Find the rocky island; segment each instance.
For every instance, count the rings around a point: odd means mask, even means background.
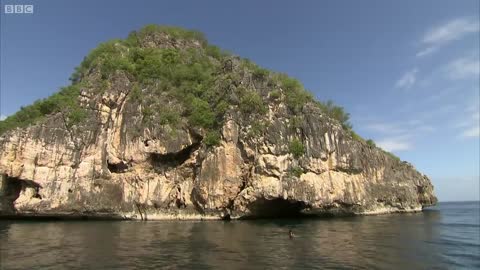
[[[269,71],[209,44],[201,33],[173,27],[151,25],[132,33],[124,40],[114,40],[101,44],[87,56],[71,77],[72,84],[49,97],[23,108],[0,123],[0,216],[8,218],[23,217],[96,218],[153,220],[158,219],[227,219],[300,216],[350,215],[418,211],[437,202],[430,179],[412,166],[355,134],[343,109],[330,102],[319,102],[296,80],[282,74]]]

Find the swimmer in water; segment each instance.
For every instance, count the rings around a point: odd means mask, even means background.
[[[292,239],[296,236],[294,235],[292,230],[290,228],[289,233],[289,238]]]

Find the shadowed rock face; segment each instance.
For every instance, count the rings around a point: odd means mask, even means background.
[[[183,119],[174,127],[151,124],[142,126],[140,107],[130,98],[133,82],[124,72],[119,71],[109,78],[109,87],[103,92],[91,88],[82,91],[81,101],[90,110],[87,122],[73,126],[66,126],[60,114],[50,115],[45,121],[25,128],[10,131],[0,136],[0,214],[11,216],[76,216],[145,219],[210,219],[264,217],[341,215],[417,211],[437,202],[430,180],[407,163],[393,158],[379,149],[355,139],[335,121],[328,118],[312,103],[308,103],[295,113],[287,109],[283,102],[270,102],[264,120],[267,124],[265,129],[252,137],[250,117],[241,114],[233,105],[227,110],[221,131],[220,143],[212,148],[204,144],[205,131],[191,126]],[[236,70],[235,61],[231,61],[231,72],[241,74],[241,85],[255,89],[264,94],[249,72]],[[295,138],[300,139],[305,148],[305,154],[296,159],[289,151],[289,143]],[[84,80],[95,81],[99,76],[93,71]],[[292,117],[302,120],[292,126]]]

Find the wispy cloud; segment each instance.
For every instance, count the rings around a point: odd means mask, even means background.
[[[449,42],[455,40],[457,40],[470,33],[478,32],[480,28],[479,23],[476,19],[472,18],[457,18],[446,23],[438,27],[436,27],[427,32],[421,41],[426,44],[440,44]]]
[[[391,138],[386,138],[379,141],[376,144],[382,148],[387,151],[403,151],[411,149],[412,147],[411,143],[404,137],[389,137]]]
[[[443,96],[449,95],[456,91],[461,91],[462,88],[466,88],[464,84],[457,84],[461,80],[471,84],[477,89],[478,89],[480,74],[480,55],[474,51],[470,51],[447,61],[440,65],[431,68],[431,71],[421,72],[426,75],[420,77],[418,76],[415,84],[416,88],[428,90],[434,88],[444,88],[439,92],[436,90],[431,92],[433,100],[438,99]]]
[[[410,88],[414,85],[416,81],[416,77],[418,72],[418,69],[417,68],[413,68],[413,69],[406,72],[395,84],[395,88],[405,89],[409,89]]]
[[[391,134],[398,133],[402,133],[406,131],[404,128],[400,127],[397,125],[389,123],[371,123],[366,126],[367,129],[384,134]]]
[[[415,55],[418,57],[420,57],[428,55],[433,53],[438,50],[438,47],[427,47],[427,48],[420,51]]]
[[[478,20],[474,18],[458,18],[450,21],[442,25],[433,28],[426,32],[422,38],[420,42],[425,47],[416,54],[417,58],[431,54],[436,51],[441,47],[455,40],[459,40],[469,34],[479,32],[480,28],[480,24]]]
[[[459,137],[464,138],[475,138],[480,136],[480,107],[478,104],[469,107],[465,110],[467,114],[467,115],[466,119],[458,124],[457,127],[461,128],[461,133],[460,131]]]
[[[459,58],[454,60],[447,64],[444,70],[448,78],[455,80],[469,78],[473,77],[477,78],[480,74],[480,62],[478,58],[477,59],[465,57],[463,58]]]
[[[461,137],[468,138],[475,137],[479,137],[480,135],[480,126],[477,125],[477,126],[472,127],[462,132]]]
[[[379,138],[376,142],[376,144],[385,150],[390,151],[402,151],[409,150],[414,148],[414,142],[415,138],[427,133],[431,132],[435,130],[435,128],[418,119],[405,120],[407,121],[398,122],[382,123],[380,122],[368,124],[364,126],[369,130],[377,133]]]
[[[458,91],[458,89],[453,87],[449,87],[451,88],[447,88],[437,91],[433,92],[429,97],[427,97],[425,101],[428,102],[435,102],[444,99],[456,91]]]

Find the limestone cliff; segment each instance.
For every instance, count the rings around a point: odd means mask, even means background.
[[[207,219],[318,215],[362,214],[415,211],[436,203],[431,181],[407,162],[403,162],[359,138],[337,120],[329,116],[315,100],[307,98],[295,104],[298,93],[292,94],[288,84],[279,82],[276,77],[235,56],[213,54],[204,41],[195,37],[180,37],[174,33],[159,30],[134,33],[134,45],[126,45],[132,38],[112,44],[121,52],[115,61],[138,50],[139,58],[131,57],[133,66],[117,65],[105,72],[109,58],[105,55],[92,60],[73,80],[80,92],[75,101],[83,113],[79,121],[72,121],[67,108],[53,110],[39,120],[4,132],[0,138],[0,214],[4,216],[33,216],[98,217],[136,219]],[[183,67],[175,61],[199,70],[187,72],[181,80],[169,80],[145,67],[158,67],[169,72],[179,72]],[[144,53],[154,50],[174,52],[167,62],[150,63]],[[192,72],[200,72],[209,68],[207,90],[200,87],[199,74],[188,78]],[[196,112],[197,101],[207,100],[207,111]],[[213,107],[213,122],[202,122],[203,117],[211,112]],[[184,80],[196,82],[182,88]],[[190,99],[184,100],[182,96],[195,92]],[[300,151],[292,149],[292,142],[296,142]],[[201,66],[201,61],[208,61],[209,66]],[[205,91],[213,91],[206,99]]]

